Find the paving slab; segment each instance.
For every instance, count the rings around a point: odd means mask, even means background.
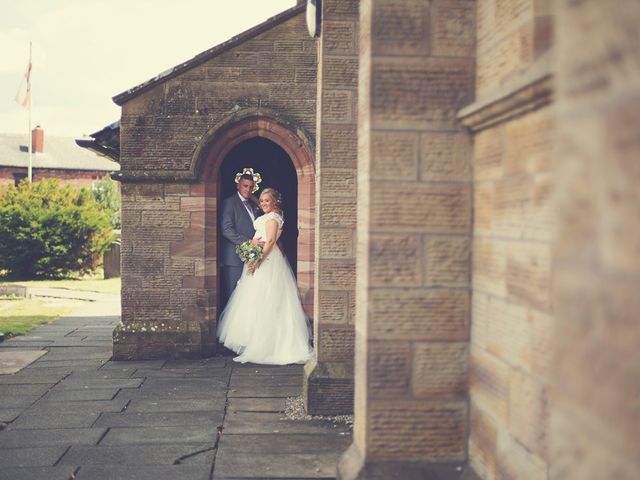
[[[0,433],[0,449],[12,448],[35,447],[81,444],[90,445],[96,445],[108,430],[104,428],[59,428],[57,429],[5,430]]]
[[[248,386],[244,387],[231,388],[228,394],[229,398],[244,397],[248,397],[257,398],[261,397],[280,398],[285,398],[299,396],[301,393],[301,387],[295,386],[256,386],[252,387]]]
[[[227,400],[223,397],[213,397],[211,398],[190,399],[176,400],[151,400],[135,399],[130,402],[127,408],[128,412],[145,412],[149,413],[158,412],[193,412],[220,411],[224,410]]]
[[[44,361],[40,359],[28,367],[28,369],[61,368],[70,368],[76,370],[86,369],[87,370],[95,370],[102,366],[106,361],[106,359],[80,360],[53,360]]]
[[[302,376],[304,371],[302,366],[298,365],[280,366],[259,365],[253,364],[240,364],[234,363],[234,375],[248,375],[252,377],[266,375],[297,375]]]
[[[70,374],[70,372],[64,373],[39,372],[34,370],[23,370],[15,374],[7,375],[0,375],[0,385],[17,384],[46,384],[53,385],[59,382]]]
[[[39,395],[0,395],[0,400],[2,407],[9,409],[26,409],[35,402],[42,396]]]
[[[254,454],[241,452],[221,451],[217,455],[213,479],[220,479],[232,477],[261,479],[268,478],[288,478],[293,476],[302,477],[306,479],[315,478],[335,478],[339,456],[332,453],[304,454]]]
[[[31,467],[54,466],[66,451],[68,447],[64,446],[52,446],[52,447],[18,448],[0,449],[0,464],[3,467]]]
[[[44,414],[35,414],[23,415],[19,417],[8,426],[6,430],[31,429],[73,428],[87,427],[91,427],[100,415],[100,413],[92,412],[77,412],[73,413],[68,413],[52,415]]]
[[[96,466],[82,466],[76,475],[76,480],[209,480],[211,467],[205,464],[203,465],[176,465],[154,466],[110,466],[106,467]]]
[[[251,434],[270,433],[333,433],[337,435],[341,432],[346,432],[350,431],[346,425],[336,423],[326,420],[289,420],[283,414],[266,412],[227,412],[224,423],[224,433],[235,434],[247,433]]]
[[[198,399],[216,398],[220,397],[225,398],[227,393],[226,388],[221,387],[215,390],[192,390],[186,387],[168,390],[161,388],[152,389],[145,387],[138,389],[121,389],[116,397],[120,399],[124,398],[129,399],[139,399],[156,401],[161,400],[175,400]]]
[[[182,370],[177,368],[147,369],[141,368],[136,371],[136,376],[142,377],[159,378],[215,378],[228,380],[231,374],[231,369],[226,367],[214,367],[212,368],[191,368]]]
[[[229,398],[227,410],[229,412],[248,411],[281,413],[285,411],[286,403],[286,398]]]
[[[43,400],[50,401],[72,401],[95,400],[113,400],[121,389],[117,388],[109,388],[105,389],[93,388],[94,389],[74,390],[66,390],[50,391],[47,395],[43,397]]]
[[[148,369],[161,369],[167,362],[166,358],[159,360],[130,361],[115,361],[111,360],[105,363],[101,370],[118,369],[137,369],[141,368]]]
[[[57,384],[52,391],[100,389],[138,388],[145,379],[139,378],[93,378],[81,377],[77,378],[73,377],[67,377],[65,380]]]
[[[103,427],[166,426],[181,426],[185,427],[197,425],[208,425],[214,428],[218,425],[222,424],[223,418],[223,411],[199,412],[178,412],[150,413],[132,412],[126,411],[122,413],[104,413],[94,425],[98,427]]]
[[[83,360],[93,360],[106,359],[110,358],[112,351],[112,347],[98,349],[89,346],[87,347],[74,347],[50,348],[49,353],[41,360],[45,362],[56,361]]]
[[[246,387],[267,386],[281,387],[282,386],[286,387],[293,386],[301,390],[303,385],[303,376],[291,375],[266,375],[254,377],[245,375],[234,375],[231,378],[229,387],[232,389],[238,389]]]
[[[17,372],[26,366],[30,364],[47,353],[45,350],[32,351],[28,350],[19,350],[21,351],[12,350],[10,351],[0,351],[0,375],[12,374]]]
[[[8,384],[4,385],[0,385],[0,398],[15,396],[42,396],[50,390],[50,385],[46,384]]]
[[[0,480],[69,480],[77,467],[73,466],[53,467],[3,467],[0,470]]]
[[[118,445],[141,444],[165,444],[192,443],[214,445],[217,437],[217,430],[210,425],[201,424],[203,425],[190,425],[186,429],[184,425],[172,427],[136,427],[130,428],[124,427],[110,428],[105,437],[101,440],[100,445]]]
[[[120,412],[124,410],[128,402],[122,399],[120,400],[94,400],[57,402],[48,400],[46,401],[42,400],[31,406],[27,410],[28,414],[45,415],[55,415],[72,412],[78,412],[87,413]]]
[[[309,453],[332,452],[339,455],[345,451],[352,442],[352,436],[349,431],[343,435],[336,435],[332,432],[316,434],[283,433],[275,434],[235,434],[229,433],[225,430],[220,440],[219,451],[240,451],[244,453],[250,453],[261,454],[265,453],[276,454]]]
[[[10,409],[4,408],[0,408],[0,422],[7,423],[14,421],[25,409],[26,408]]]
[[[211,445],[207,443],[199,444],[155,445],[95,446],[72,446],[60,461],[59,465],[96,465],[100,466],[117,465],[132,465],[138,467],[144,465],[173,465],[175,461],[187,464],[211,464],[215,455]]]

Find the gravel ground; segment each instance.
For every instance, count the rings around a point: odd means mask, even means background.
[[[336,424],[345,424],[351,429],[353,425],[353,415],[324,416],[314,415],[307,415],[304,405],[304,401],[302,396],[295,397],[290,397],[285,400],[285,417],[290,420],[324,420],[331,421]]]

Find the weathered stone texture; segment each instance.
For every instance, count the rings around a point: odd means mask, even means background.
[[[375,289],[370,292],[369,304],[370,314],[370,338],[383,340],[387,339],[426,340],[466,340],[468,336],[469,297],[467,292],[463,291],[431,290],[425,289]]]
[[[470,281],[471,240],[467,237],[461,237],[435,236],[433,237],[427,237],[424,242],[424,265],[425,281],[428,286],[464,287],[469,285]]]
[[[371,400],[369,416],[371,441],[369,447],[370,455],[377,460],[391,459],[396,460],[442,462],[463,460],[465,456],[466,406],[463,402],[430,402],[379,400]]]
[[[370,394],[372,398],[383,397],[393,397],[408,395],[410,386],[409,378],[411,366],[411,351],[409,342],[386,342],[374,342],[369,345],[369,349],[368,374],[371,378],[370,387]]]
[[[395,123],[420,127],[447,128],[455,128],[455,112],[471,101],[472,97],[470,93],[472,85],[473,63],[465,59],[432,57],[425,60],[375,59],[372,74],[372,122],[376,125],[383,125]]]
[[[467,374],[468,368],[468,346],[466,342],[454,343],[433,343],[422,342],[414,344],[411,385],[413,394],[418,398],[449,397],[465,398],[468,382]]]
[[[421,145],[422,159],[420,176],[422,180],[433,181],[470,181],[470,167],[471,145],[470,138],[467,134],[460,132],[429,132],[421,137]]]
[[[371,199],[370,210],[377,229],[381,231],[436,233],[469,233],[471,217],[471,192],[468,185],[450,184],[417,184],[407,199],[406,185],[383,184],[379,182]]]
[[[418,139],[417,135],[413,133],[397,132],[373,132],[371,139],[371,179],[386,180],[393,178],[400,180],[415,180],[417,177],[418,161]]]

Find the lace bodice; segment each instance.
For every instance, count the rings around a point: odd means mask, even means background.
[[[256,231],[254,238],[259,238],[266,239],[266,225],[268,220],[275,220],[278,225],[278,230],[276,242],[280,236],[282,232],[282,227],[284,223],[282,216],[275,212],[271,212],[257,218],[254,222],[254,227]]]

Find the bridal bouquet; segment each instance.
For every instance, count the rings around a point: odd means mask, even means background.
[[[263,247],[258,244],[252,244],[251,241],[246,241],[236,247],[236,252],[244,263],[250,265],[258,263],[262,259]],[[248,274],[252,274],[255,272],[248,269],[247,272]]]

